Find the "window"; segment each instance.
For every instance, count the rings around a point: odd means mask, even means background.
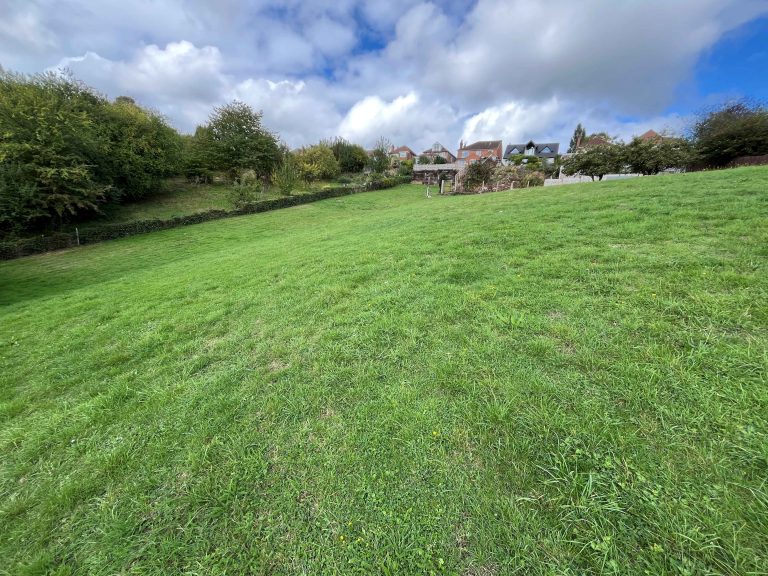
[[[467,158],[469,153],[466,151],[462,151],[461,154],[461,158]]]
[[[513,148],[510,152],[510,154],[520,154],[520,150],[519,152],[518,148]]]
[[[404,151],[400,151],[399,153],[399,157],[402,158],[406,158],[406,152]]]
[[[552,153],[550,147],[546,146],[541,150],[541,153],[543,153],[547,154]]]

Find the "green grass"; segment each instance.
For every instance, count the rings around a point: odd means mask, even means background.
[[[768,566],[768,169],[746,169],[460,197],[424,197],[420,187],[408,186],[150,234],[0,264],[0,574],[371,574],[766,574]]]
[[[102,222],[123,223],[140,220],[163,219],[189,215],[214,209],[231,210],[235,208],[234,199],[234,186],[227,184],[197,185],[189,184],[183,179],[172,179],[167,182],[165,190],[139,201],[106,206],[104,215],[92,221],[94,223]],[[266,200],[281,197],[275,186],[256,194],[256,200]],[[305,194],[311,189],[294,190],[293,195]],[[319,183],[315,186],[328,186],[332,183]]]

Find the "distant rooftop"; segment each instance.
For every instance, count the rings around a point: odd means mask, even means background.
[[[494,140],[492,141],[479,141],[472,144],[463,146],[460,150],[477,150],[494,149],[502,145],[502,140]]]

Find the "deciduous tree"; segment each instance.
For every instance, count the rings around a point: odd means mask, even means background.
[[[208,129],[207,152],[212,169],[226,171],[233,179],[243,170],[252,168],[259,177],[268,177],[279,164],[280,158],[279,145],[276,137],[262,125],[262,112],[256,112],[244,102],[234,101],[226,105],[214,108],[206,128]]]
[[[742,156],[754,156],[768,154],[768,109],[763,105],[746,102],[735,102],[704,114],[696,121],[691,130],[691,137],[695,151],[700,162],[705,166],[718,167],[726,166],[731,161]]]
[[[567,175],[580,174],[589,176],[593,179],[601,180],[607,174],[624,172],[625,161],[624,148],[622,144],[602,144],[574,153],[563,162],[563,170]]]

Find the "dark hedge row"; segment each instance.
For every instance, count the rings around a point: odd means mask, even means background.
[[[235,210],[213,210],[161,220],[146,220],[116,224],[105,224],[94,227],[84,227],[79,229],[79,245],[91,244],[103,241],[225,218],[269,211],[362,192],[385,189],[409,182],[410,178],[390,177],[368,183],[364,186],[346,186],[329,188],[306,194],[284,197],[251,203]],[[51,235],[0,242],[0,260],[8,260],[38,253],[75,247],[78,243],[78,236],[73,232],[56,232]]]
[[[737,158],[731,162],[730,167],[755,166],[764,165],[768,165],[768,155],[762,155],[760,156],[746,156]]]

